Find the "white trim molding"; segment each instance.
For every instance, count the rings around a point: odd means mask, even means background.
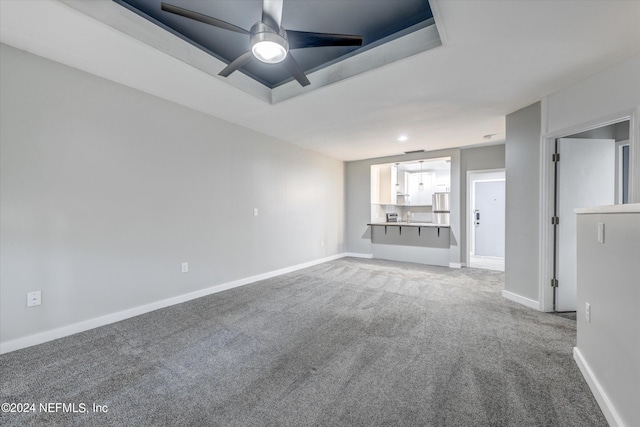
[[[630,153],[629,165],[630,163],[629,178],[629,203],[640,203],[640,106],[630,114],[630,133],[629,138]]]
[[[552,245],[553,239],[553,228],[551,224],[551,220],[554,210],[555,181],[554,174],[554,168],[550,157],[555,151],[555,137],[549,137],[541,136],[540,145],[539,207],[540,211],[539,216],[539,281],[538,298],[540,310],[545,312],[549,312],[553,311],[553,289],[550,285],[550,281],[553,276],[553,259],[554,249]]]
[[[371,259],[373,258],[373,254],[359,253],[347,252],[342,255],[345,257],[349,257],[360,258]]]
[[[591,391],[595,398],[607,421],[611,427],[625,427],[625,425],[602,386],[596,377],[582,354],[578,348],[574,346],[573,351],[574,359],[576,362]]]
[[[285,274],[348,256],[355,256],[359,254],[339,254],[303,263],[277,270],[213,286],[203,289],[117,312],[79,322],[5,342],[0,343],[0,354],[6,353],[43,343],[117,322],[163,308],[178,304],[202,297]],[[363,258],[372,257],[365,254],[361,254]]]
[[[505,290],[502,291],[502,296],[507,299],[520,304],[524,305],[528,307],[536,310],[540,310],[540,306],[539,302],[519,295]]]

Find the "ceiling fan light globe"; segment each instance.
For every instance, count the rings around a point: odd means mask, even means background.
[[[250,34],[251,51],[255,58],[264,63],[271,64],[275,64],[283,61],[288,54],[289,46],[286,35],[286,31],[281,27],[278,32],[261,22],[257,22],[251,29]]]
[[[252,52],[255,57],[262,62],[266,63],[271,64],[279,63],[285,59],[287,55],[287,51],[285,47],[273,41],[264,40],[255,43],[252,47]]]

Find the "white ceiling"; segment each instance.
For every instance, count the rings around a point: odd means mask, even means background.
[[[540,100],[546,95],[601,71],[640,52],[640,1],[430,0],[443,45],[410,57],[272,105],[251,95],[215,76],[221,63],[192,48],[185,42],[175,44],[173,38],[163,50],[175,50],[170,55],[141,41],[151,35],[164,44],[166,36],[155,33],[152,24],[108,0],[82,1],[84,9],[88,3],[102,19],[97,20],[69,6],[80,0],[65,0],[66,5],[56,0],[0,0],[0,41],[269,135],[344,160],[352,160],[392,155],[417,149],[431,150],[487,143],[483,135],[495,134],[491,142],[504,141],[505,115]],[[134,23],[142,37],[134,37],[108,26],[119,20]],[[408,141],[401,143],[396,140],[400,134],[408,135]],[[198,68],[177,59],[187,56]]]

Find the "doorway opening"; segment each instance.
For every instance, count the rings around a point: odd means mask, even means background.
[[[576,219],[574,209],[588,207],[628,203],[629,195],[629,138],[630,122],[628,120],[556,139],[552,159],[554,180],[553,178],[552,251],[551,281],[552,293],[552,309],[556,312],[574,312],[577,308],[577,252]]]
[[[505,187],[506,181],[504,169],[467,171],[467,221],[468,267],[505,271]]]

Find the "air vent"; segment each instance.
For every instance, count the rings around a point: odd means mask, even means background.
[[[423,149],[419,149],[421,150],[405,151],[404,153],[406,154],[421,153],[426,151]]]

